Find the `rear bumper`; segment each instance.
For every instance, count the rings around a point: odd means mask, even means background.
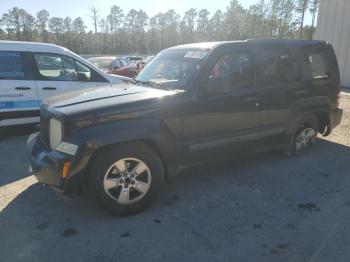
[[[336,127],[341,123],[341,121],[343,114],[343,110],[341,109],[333,109],[332,111],[331,109],[329,116],[330,114],[330,129],[332,130]]]

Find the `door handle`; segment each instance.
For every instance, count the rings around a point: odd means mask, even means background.
[[[58,88],[54,87],[44,87],[41,89],[46,90],[55,90]]]
[[[246,99],[244,100],[248,103],[254,103],[256,107],[259,107],[260,106],[259,99],[257,97],[253,96],[251,97],[244,98]]]
[[[308,93],[308,91],[306,90],[299,90],[295,91],[295,94],[298,95],[303,95]]]
[[[15,87],[16,90],[31,90],[31,88],[30,87],[22,86],[18,86],[20,87]]]
[[[246,97],[245,100],[247,102],[257,102],[258,100],[258,98],[254,96],[250,97]]]

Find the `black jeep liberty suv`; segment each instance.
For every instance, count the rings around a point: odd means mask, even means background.
[[[78,193],[85,184],[100,204],[113,213],[121,215],[136,213],[147,205],[169,177],[178,172],[181,167],[214,160],[233,159],[235,155],[277,149],[288,155],[299,154],[310,148],[315,141],[318,133],[326,137],[341,122],[342,110],[338,108],[340,96],[340,78],[337,62],[332,46],[325,42],[315,41],[261,40],[249,40],[234,42],[216,42],[192,44],[170,48],[159,53],[136,78],[132,84],[102,87],[63,94],[42,102],[40,132],[30,136],[27,143],[31,167],[38,180],[66,194]]]

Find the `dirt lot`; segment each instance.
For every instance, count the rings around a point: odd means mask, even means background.
[[[81,197],[70,200],[62,198],[49,188],[36,183],[35,178],[27,175],[28,164],[25,145],[27,131],[18,131],[1,139],[0,146],[0,261],[7,261],[275,261],[350,261],[350,161],[350,96],[343,93],[341,106],[346,110],[342,123],[328,139],[320,139],[312,153],[301,157],[287,158],[270,154],[258,155],[255,159],[232,165],[218,166],[207,166],[186,171],[170,184],[165,187],[151,207],[136,216],[119,218],[108,215],[92,205],[87,197]]]

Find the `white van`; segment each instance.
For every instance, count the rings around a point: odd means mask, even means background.
[[[56,45],[41,43],[6,41],[0,41],[0,126],[5,126],[30,123],[39,121],[39,112],[42,100],[50,96],[74,90],[113,84],[118,84],[131,80],[125,77],[106,74],[84,59],[65,48]]]

